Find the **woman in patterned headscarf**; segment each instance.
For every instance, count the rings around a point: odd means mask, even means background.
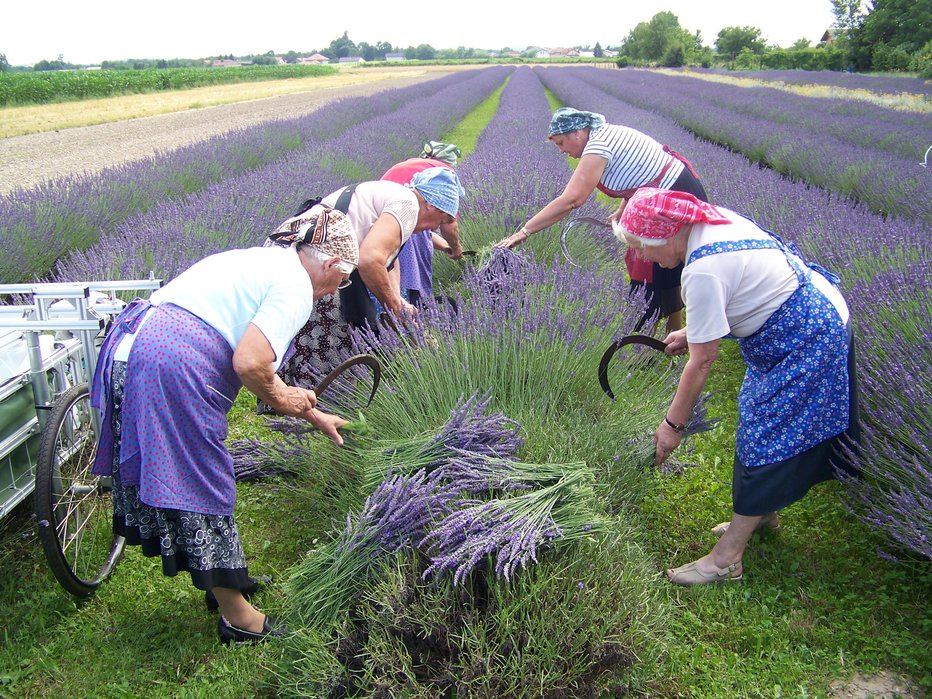
[[[342,188],[325,197],[318,205],[344,211],[359,243],[360,256],[359,269],[352,275],[353,285],[344,291],[321,299],[306,325],[296,335],[288,356],[277,373],[289,385],[310,387],[342,361],[350,350],[352,329],[368,326],[378,331],[373,295],[387,312],[396,317],[416,314],[417,309],[401,297],[399,290],[390,280],[388,268],[414,232],[434,230],[454,221],[458,212],[461,189],[456,173],[451,168],[436,166],[415,173],[406,185],[388,181],[368,181]],[[276,412],[261,400],[258,405],[258,413]],[[280,228],[289,226],[290,218]]]
[[[305,323],[316,300],[346,284],[359,259],[358,241],[347,227],[320,228],[307,221],[292,230],[282,246],[225,251],[203,259],[152,294],[148,301],[137,299],[120,314],[101,347],[91,395],[92,405],[101,412],[101,432],[92,473],[111,477],[115,533],[140,546],[145,556],[160,556],[166,576],[188,571],[196,588],[205,590],[209,609],[219,605],[218,632],[222,643],[253,643],[282,634],[266,616],[253,607],[242,593],[256,590],[256,581],[249,577],[233,511],[236,499],[233,461],[224,444],[227,433],[226,415],[243,385],[282,414],[307,420],[340,445],[339,430],[347,421],[317,409],[315,392],[285,384],[275,373],[292,338]]]
[[[848,308],[838,288],[838,277],[814,263],[807,263],[794,247],[735,212],[703,202],[689,194],[643,187],[630,198],[613,230],[640,257],[671,269],[685,263],[682,279],[688,326],[666,336],[666,352],[673,355],[690,354],[673,399],[655,434],[657,466],[676,448],[718,353],[720,339],[737,339],[748,370],[738,397],[739,415],[733,473],[733,517],[712,529],[721,538],[710,553],[696,561],[667,571],[670,582],[687,586],[741,579],[743,551],[755,530],[778,528],[778,511],[803,497],[812,485],[834,477],[835,469],[849,466],[838,447],[854,445],[858,438],[858,405],[854,366],[854,345]]]
[[[613,198],[628,199],[639,186],[660,187],[692,193],[703,201],[708,199],[704,189],[691,165],[681,156],[648,136],[634,129],[606,123],[604,115],[563,106],[554,113],[550,123],[548,138],[564,153],[580,161],[564,191],[528,220],[518,231],[499,242],[498,247],[513,248],[524,242],[532,235],[562,220],[587,201],[596,189]],[[626,256],[626,265],[633,291],[645,287],[648,306],[639,326],[655,315],[667,318],[667,331],[681,328],[680,268],[668,270],[635,258],[630,252]]]

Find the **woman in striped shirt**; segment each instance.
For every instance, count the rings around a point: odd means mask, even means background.
[[[550,123],[549,138],[563,153],[579,159],[579,164],[563,192],[532,217],[515,233],[499,242],[496,247],[513,248],[527,240],[531,235],[560,221],[587,201],[596,189],[614,198],[628,199],[637,188],[647,186],[689,192],[705,202],[709,199],[695,172],[686,160],[662,144],[635,129],[607,123],[603,115],[565,107],[555,111]],[[639,326],[655,315],[667,318],[667,331],[673,331],[682,327],[680,287],[681,266],[671,270],[664,269],[639,257],[629,248],[625,260],[633,291],[646,286],[647,308]]]

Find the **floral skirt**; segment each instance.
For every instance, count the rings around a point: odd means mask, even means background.
[[[139,486],[123,486],[119,476],[120,429],[126,362],[113,362],[112,390],[113,400],[112,425],[114,437],[113,454],[113,468],[111,476],[114,532],[126,538],[128,545],[140,545],[144,555],[150,557],[161,556],[163,574],[174,577],[179,571],[188,571],[196,588],[207,590],[217,586],[241,590],[250,584],[242,545],[233,515],[210,515],[194,512],[153,507],[139,501]]]

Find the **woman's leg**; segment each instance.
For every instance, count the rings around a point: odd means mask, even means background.
[[[262,632],[265,615],[254,607],[245,599],[240,590],[216,586],[211,589],[219,604],[220,612],[229,624],[240,629],[258,633]]]
[[[709,554],[689,564],[665,571],[668,579],[676,584],[693,585],[727,581],[734,578],[739,578],[743,574],[742,561],[744,551],[753,533],[765,516],[747,516],[734,514],[727,529]]]

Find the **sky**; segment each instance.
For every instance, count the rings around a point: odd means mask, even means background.
[[[756,26],[768,42],[788,47],[801,37],[816,43],[834,19],[830,0],[647,0],[640,2],[613,0],[586,3],[558,2],[551,0],[467,0],[460,2],[417,0],[321,0],[222,3],[199,0],[151,0],[142,3],[125,0],[47,0],[43,2],[11,0],[0,15],[0,54],[5,54],[10,64],[30,66],[43,59],[88,64],[131,58],[199,58],[216,55],[303,52],[324,48],[346,31],[355,43],[386,41],[399,48],[426,43],[438,49],[462,46],[498,50],[504,48],[593,46],[598,41],[603,47],[619,44],[637,24],[664,10],[676,14],[681,26],[693,32],[700,29],[704,44],[712,46],[720,28],[731,26]]]

